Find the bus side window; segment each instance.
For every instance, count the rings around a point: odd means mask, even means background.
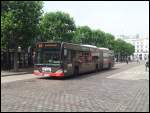
[[[83,62],[89,62],[89,53],[87,52],[81,52],[80,54],[80,58],[81,58]]]
[[[69,61],[70,63],[71,59],[71,51],[67,49],[64,49],[64,60],[68,62]]]
[[[73,60],[76,56],[76,52],[73,50],[71,50],[71,61],[73,61]]]
[[[79,58],[82,63],[83,61],[83,52],[81,50],[79,53]]]
[[[64,57],[67,57],[67,49],[64,49]]]
[[[71,61],[71,52],[72,51],[68,50],[68,59],[67,59],[70,63]]]
[[[63,53],[64,59],[65,62],[68,56],[68,52],[67,49],[64,49]]]
[[[110,55],[106,52],[104,52],[103,55],[104,58],[108,58],[109,56]]]
[[[89,59],[89,53],[87,52],[86,51],[84,55],[86,56],[84,56],[85,62],[88,62],[89,61],[88,57]]]

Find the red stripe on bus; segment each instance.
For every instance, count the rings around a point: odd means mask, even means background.
[[[55,76],[59,77],[60,76],[64,76],[64,73],[62,72],[57,73],[59,72],[56,73],[48,73],[42,72],[44,73],[38,72],[33,72],[34,75],[40,76],[44,76],[44,74],[48,74],[48,76]]]
[[[50,73],[50,76],[64,76],[64,73],[62,72],[60,73]]]

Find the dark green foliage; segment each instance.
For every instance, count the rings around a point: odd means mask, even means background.
[[[43,41],[57,41],[61,42],[63,41],[67,42],[71,42],[72,39],[74,34],[75,28],[75,26],[73,18],[70,17],[69,14],[61,12],[54,12],[50,13],[46,13],[43,17],[40,23],[40,27],[41,37]]]
[[[38,35],[39,29],[38,24],[39,26],[40,17],[42,14],[42,5],[43,3],[39,1],[2,1],[1,4],[2,7],[0,8],[2,9],[1,12],[2,13],[1,18],[1,43],[2,41],[1,47],[8,47],[8,41],[11,46],[12,41],[16,40],[15,41],[15,45],[17,46],[19,45],[23,48],[24,48],[28,46],[33,43],[34,38]]]

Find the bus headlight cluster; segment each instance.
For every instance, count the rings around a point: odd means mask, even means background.
[[[60,69],[55,72],[58,73],[56,72],[61,73],[64,71],[61,69]],[[63,70],[65,71],[63,72],[67,72],[67,70]]]

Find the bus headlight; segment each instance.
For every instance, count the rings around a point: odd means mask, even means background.
[[[39,70],[34,70],[34,72],[39,72]]]
[[[56,72],[60,73],[67,72],[67,70],[62,71],[64,70],[62,69],[60,69],[55,72],[58,73]]]
[[[62,71],[64,70],[60,69],[55,72],[58,73],[56,72],[61,73],[64,72]]]

